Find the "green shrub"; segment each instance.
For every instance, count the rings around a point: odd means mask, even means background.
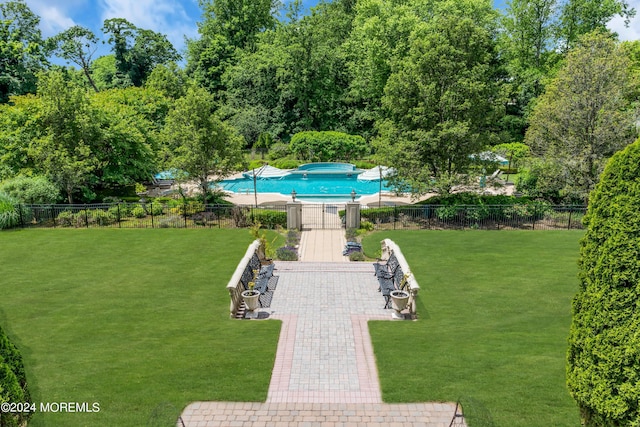
[[[374,229],[374,224],[371,222],[366,220],[362,220],[360,225],[360,229],[366,231],[373,231]]]
[[[255,159],[250,162],[247,168],[250,171],[254,169],[258,169],[263,166],[266,162],[265,160],[259,159]]]
[[[504,174],[508,174],[512,175],[514,174],[518,174],[519,170],[518,168],[513,168],[515,167],[510,168],[506,166],[500,166],[499,168],[502,173]]]
[[[290,145],[291,152],[299,158],[314,162],[325,162],[347,160],[361,158],[369,153],[370,147],[361,136],[348,134],[334,131],[304,131],[293,135]]]
[[[137,205],[132,208],[131,213],[135,218],[142,218],[146,217],[147,213],[145,209],[140,205]]]
[[[301,162],[293,159],[289,159],[283,158],[285,159],[280,159],[273,162],[272,166],[273,166],[280,169],[294,169],[298,167],[301,163]]]
[[[358,241],[356,240],[357,236],[357,230],[354,228],[349,228],[345,230],[345,237],[347,241]]]
[[[286,227],[287,221],[286,212],[282,211],[262,209],[252,209],[251,215],[253,219],[253,223],[259,223],[265,228],[273,229],[278,226],[282,227]]]
[[[276,250],[276,256],[278,260],[285,261],[297,261],[298,259],[298,255],[297,250],[293,247],[287,246],[283,246],[285,247],[281,247]]]
[[[363,160],[359,160],[357,161],[353,161],[353,163],[356,168],[363,169],[371,169],[377,166],[378,164],[371,161]]]
[[[69,227],[74,226],[75,222],[75,217],[74,213],[70,210],[65,210],[61,212],[60,212],[56,218],[56,222],[58,226],[67,227]]]
[[[399,212],[400,208],[388,207],[383,207],[381,208],[373,208],[365,209],[361,210],[361,220],[366,220],[372,222],[389,222],[393,221],[396,216]]]
[[[117,221],[117,217],[110,212],[100,209],[97,209],[89,211],[89,218],[90,224],[95,224],[101,226],[105,226],[113,224]]]
[[[60,196],[60,192],[56,185],[43,176],[36,176],[32,177],[22,176],[17,177],[3,181],[0,185],[0,193],[4,193],[15,199],[18,203],[27,204],[52,204],[57,202]]]
[[[457,217],[458,213],[458,208],[454,205],[449,206],[443,206],[436,208],[435,213],[436,217],[440,220],[445,221],[449,221],[453,220]]]
[[[596,187],[590,196],[589,205],[584,221],[587,230],[581,242],[580,271],[580,286],[573,302],[573,315],[567,357],[567,383],[569,391],[577,403],[585,426],[640,426],[640,311],[637,306],[640,299],[640,183],[640,139],[610,159]]]
[[[158,222],[158,228],[185,228],[185,222],[184,217],[177,215],[171,215],[161,218]]]
[[[349,260],[352,261],[365,261],[365,257],[363,253],[359,251],[355,251],[357,252],[351,252],[349,255]]]
[[[187,200],[186,205],[183,201],[177,204],[178,211],[181,215],[185,215],[185,209],[186,211],[186,215],[191,215],[199,212],[203,212],[205,209],[205,205],[201,201],[193,200]]]
[[[154,202],[147,205],[147,209],[148,213],[154,216],[159,216],[164,214],[164,206],[162,203]]]
[[[125,203],[120,203],[112,205],[108,208],[108,212],[116,219],[121,218],[119,219],[130,217],[132,216],[132,210],[134,205],[129,204]]]
[[[294,247],[300,243],[300,232],[297,230],[288,230],[286,236],[286,245],[289,246]]]
[[[1,327],[0,330],[0,402],[28,403],[31,402],[30,394],[28,390],[23,361],[20,353],[13,343],[10,342]],[[15,427],[25,425],[32,414],[30,412],[15,414],[9,413],[5,411],[0,411],[0,426]]]
[[[17,201],[8,195],[0,192],[0,229],[7,229],[15,227],[20,224],[20,214],[18,210],[18,205]]]
[[[92,223],[91,211],[85,209],[77,211],[74,215],[74,226],[77,227],[87,227],[87,225]]]
[[[284,143],[274,143],[269,149],[268,155],[271,160],[275,160],[287,157],[289,154],[289,145]]]

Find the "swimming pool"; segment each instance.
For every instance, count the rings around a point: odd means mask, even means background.
[[[294,189],[299,200],[322,202],[346,201],[351,200],[350,192],[355,191],[357,200],[361,196],[377,194],[380,190],[380,180],[359,180],[358,175],[365,171],[347,163],[313,163],[300,166],[297,170],[285,171],[279,176],[272,174],[267,179],[256,172],[256,193],[279,193],[288,197]],[[242,178],[224,180],[217,185],[224,190],[244,194],[253,194],[254,188],[253,175],[251,171]],[[382,191],[390,191],[393,189],[383,180]]]

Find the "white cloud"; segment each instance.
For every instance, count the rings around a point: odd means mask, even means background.
[[[28,0],[28,6],[33,12],[40,17],[40,27],[43,37],[50,37],[76,24],[68,12],[69,8],[74,6],[74,2],[63,0]]]
[[[624,19],[618,16],[614,17],[608,24],[607,27],[618,34],[620,40],[627,41],[640,40],[640,0],[632,0],[628,2],[631,8],[632,6],[636,11],[636,16],[630,20],[629,25],[625,27]]]
[[[180,51],[184,48],[184,37],[195,37],[197,33],[197,24],[187,13],[179,0],[99,0],[102,11],[102,20],[113,18],[124,18],[139,28],[148,29],[166,35],[175,48]]]

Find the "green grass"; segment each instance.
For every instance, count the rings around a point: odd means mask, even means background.
[[[374,255],[384,237],[391,238],[400,246],[421,287],[417,307],[419,320],[415,322],[369,322],[377,361],[383,395],[385,402],[444,401],[462,400],[471,427],[490,425],[515,427],[579,426],[580,422],[577,409],[565,386],[565,358],[571,315],[571,300],[577,289],[578,242],[583,233],[568,231],[515,231],[503,232],[483,231],[395,232],[373,233],[364,239],[363,246],[368,255]],[[484,422],[484,418],[493,419],[493,424]]]
[[[1,278],[0,283],[0,323],[23,354],[28,381],[34,402],[99,402],[100,413],[36,414],[29,425],[146,426],[156,410],[168,415],[163,421],[170,426],[188,402],[200,400],[265,401],[273,366],[280,327],[279,321],[247,322],[228,319],[229,301],[226,284],[252,238],[247,230],[132,230],[93,229],[89,230],[31,230],[0,233]]]

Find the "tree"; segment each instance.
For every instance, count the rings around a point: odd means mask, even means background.
[[[80,67],[93,89],[97,92],[99,91],[91,75],[92,56],[97,49],[98,39],[93,32],[86,28],[76,25],[51,38],[47,41],[50,50],[57,55],[80,66]]]
[[[117,87],[126,87],[132,85],[138,87],[142,86],[149,74],[157,64],[164,64],[179,60],[180,56],[168,40],[165,35],[148,30],[139,28],[122,18],[112,18],[104,21],[103,32],[110,35],[109,42],[113,44],[116,70],[115,81]]]
[[[146,88],[158,91],[168,98],[175,100],[185,95],[187,83],[184,71],[178,67],[177,63],[170,63],[166,64],[160,64],[155,67],[147,79],[145,85]]]
[[[400,59],[408,56],[410,46],[408,42],[416,26],[427,13],[419,13],[413,1],[359,0],[356,5],[352,28],[344,46],[349,74],[349,83],[348,95],[354,106],[350,121],[354,123],[351,127],[352,131],[358,129],[360,134],[372,136],[375,122],[383,117],[382,97],[394,63]]]
[[[322,3],[313,9],[311,15],[299,19],[295,8],[289,13],[290,21],[258,36],[254,52],[245,50],[236,53],[237,62],[228,68],[223,77],[223,85],[226,89],[226,111],[231,121],[251,144],[261,133],[267,132],[280,139],[287,140],[291,134],[307,130],[345,130],[351,113],[347,97],[349,81],[346,59],[342,45],[350,30],[352,17],[346,14],[341,3]]]
[[[236,62],[235,57],[239,50],[253,51],[259,34],[267,30],[275,28],[277,21],[274,15],[280,4],[279,0],[201,0],[200,5],[203,10],[204,21],[199,24],[200,39],[187,41],[188,55],[187,74],[195,79],[197,83],[206,88],[212,93],[216,93],[223,88],[222,77],[227,68]]]
[[[39,17],[32,12],[23,0],[0,2],[0,103],[6,103],[10,95],[18,95],[35,92],[36,73],[46,65],[46,59],[43,53],[43,43],[39,27]]]
[[[27,176],[21,175],[10,179],[0,182],[0,192],[8,195],[16,200],[20,203],[29,204],[52,204],[58,201],[60,194],[59,188],[44,176]]]
[[[580,287],[573,301],[573,315],[569,338],[567,362],[567,384],[571,394],[578,404],[584,425],[588,427],[611,426],[631,426],[640,424],[640,334],[640,312],[637,307],[640,296],[640,218],[637,214],[640,210],[640,139],[610,158],[598,184],[589,199],[589,208],[583,222],[587,229],[580,246]]]
[[[264,159],[265,153],[269,151],[269,148],[273,145],[274,141],[270,134],[265,132],[266,133],[261,133],[253,146],[254,149],[260,150],[261,154],[261,158]]]
[[[508,101],[506,107],[506,113],[502,125],[510,140],[522,141],[527,127],[527,116],[531,102],[544,91],[543,81],[561,57],[555,50],[556,44],[558,2],[554,0],[513,0],[507,4],[505,16],[501,19],[503,31],[500,38],[501,52],[509,78],[505,87],[508,93]]]
[[[168,111],[168,100],[158,93],[141,88],[114,89],[102,92],[91,97],[91,106],[95,120],[100,130],[91,146],[93,156],[97,164],[92,181],[94,189],[103,188],[117,188],[148,180],[157,170],[157,143],[159,129]]]
[[[209,183],[221,180],[237,169],[242,160],[242,154],[241,150],[244,142],[235,130],[216,117],[214,107],[213,96],[203,88],[190,89],[184,97],[177,100],[174,109],[169,113],[163,132],[164,141],[169,146],[172,153],[171,165],[187,174],[189,178],[198,181],[205,201],[210,193]]]
[[[492,147],[492,151],[496,153],[505,157],[508,161],[508,169],[516,168],[521,164],[519,163],[530,155],[530,149],[527,145],[520,143],[504,143]]]
[[[69,203],[73,203],[75,191],[88,188],[90,178],[97,166],[97,159],[93,156],[92,145],[98,137],[98,127],[95,119],[92,115],[88,97],[82,88],[69,84],[60,72],[39,73],[39,87],[38,91],[42,104],[42,109],[38,124],[42,130],[40,138],[33,140],[29,152],[38,162],[37,170],[42,172],[65,192]]]
[[[115,55],[106,55],[98,58],[91,64],[91,72],[96,85],[99,90],[109,89],[117,87],[116,74],[117,73]]]
[[[380,135],[375,144],[381,158],[396,169],[396,182],[408,184],[413,194],[423,194],[429,191],[448,192],[456,185],[467,181],[473,171],[472,166],[479,158],[471,155],[481,152],[492,140],[491,124],[499,118],[500,99],[493,66],[495,59],[493,27],[495,16],[487,3],[470,1],[462,4],[443,2],[434,17],[428,22],[419,24],[412,34],[410,41],[411,47],[408,57],[395,63],[394,70],[386,85],[383,103],[388,117],[378,123]]]
[[[35,165],[33,157],[29,155],[29,148],[32,141],[41,137],[41,133],[38,121],[41,111],[41,100],[33,95],[24,95],[20,96],[13,96],[10,103],[0,105],[0,180],[10,178],[21,173],[32,174]]]
[[[203,34],[217,34],[223,36],[232,47],[243,49],[252,50],[258,34],[269,29],[273,29],[276,25],[277,21],[274,15],[280,6],[280,2],[276,0],[204,0],[200,3],[203,10],[204,21],[200,27]]]
[[[623,49],[607,33],[595,32],[582,37],[578,46],[568,53],[565,64],[540,98],[530,118],[530,125],[525,138],[525,143],[530,146],[534,155],[559,163],[564,176],[558,176],[558,180],[564,183],[563,195],[570,199],[587,201],[589,193],[594,187],[607,159],[615,152],[634,140],[634,117],[630,105],[630,96],[635,86],[629,74],[630,66],[628,58]]]
[[[629,21],[635,14],[635,10],[629,6],[629,2],[625,0],[567,0],[564,4],[561,11],[559,31],[558,35],[565,50],[568,50],[576,44],[582,35],[595,31],[607,32],[606,24],[615,16],[617,15],[625,19],[625,24],[628,25]]]

